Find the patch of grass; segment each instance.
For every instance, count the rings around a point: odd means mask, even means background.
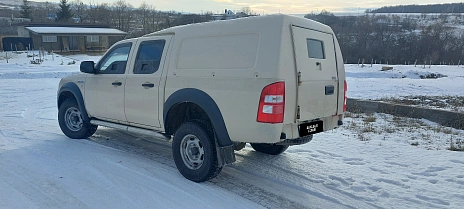
[[[399,121],[402,121],[403,119],[402,118],[397,116],[393,116],[393,121],[397,121],[395,122]]]
[[[362,117],[360,113],[349,112],[345,112],[345,117],[350,118],[358,118]]]
[[[392,133],[396,132],[396,129],[391,127],[388,127],[384,128],[384,131],[388,133]]]
[[[419,142],[417,141],[415,141],[410,144],[413,146],[418,146],[419,144]]]
[[[413,119],[414,123],[418,124],[420,126],[427,126],[423,120],[417,119]]]
[[[453,140],[453,137],[451,137],[450,143],[450,147],[447,148],[448,150],[453,151],[464,151],[464,141],[460,139],[457,139],[455,143]]]
[[[358,136],[358,137],[360,140],[361,141],[368,141],[369,140],[363,133],[359,133]]]
[[[356,130],[357,126],[357,123],[355,121],[351,121],[348,127],[353,130]]]
[[[428,133],[422,133],[421,136],[423,140],[430,141],[431,139],[431,135]]]
[[[360,130],[362,133],[366,133],[370,132],[372,133],[376,133],[376,131],[372,124],[366,123],[365,122],[365,126]]]
[[[452,134],[452,129],[450,128],[445,128],[442,130],[444,134]]]
[[[371,123],[376,121],[376,117],[372,114],[368,114],[366,118],[365,118],[362,120],[366,123]]]
[[[345,112],[344,115],[344,117],[349,118],[351,118],[353,114],[352,112]]]

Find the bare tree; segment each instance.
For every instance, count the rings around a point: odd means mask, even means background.
[[[72,3],[72,8],[74,12],[74,16],[78,18],[79,23],[87,22],[88,18],[88,6],[84,4],[81,0],[77,0]]]
[[[132,19],[132,6],[129,4],[124,1],[126,0],[119,0],[114,3],[113,4],[112,10],[113,18],[114,23],[118,29],[128,32],[130,28],[129,24]]]
[[[250,7],[246,6],[248,7],[243,7],[241,11],[243,14],[248,15],[252,15],[253,12]]]
[[[101,4],[96,4],[94,5],[90,4],[89,7],[87,14],[88,14],[88,21],[91,23],[97,23],[110,24],[112,23],[111,10],[109,9],[109,5],[105,3]]]
[[[141,2],[143,3],[139,6],[137,14],[137,18],[140,22],[143,29],[143,33],[145,34],[149,32],[150,11],[150,9],[153,7],[144,2]]]

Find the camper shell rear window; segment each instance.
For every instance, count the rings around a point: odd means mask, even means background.
[[[309,58],[324,59],[325,59],[324,43],[320,40],[312,39],[307,39],[307,46],[308,54]]]

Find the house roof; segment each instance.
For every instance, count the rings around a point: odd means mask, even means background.
[[[58,22],[21,22],[19,23],[13,23],[11,24],[16,26],[33,27],[67,27],[94,28],[111,28],[110,25],[106,24],[92,24],[78,23]]]
[[[112,28],[96,28],[74,27],[25,27],[26,29],[35,34],[40,34],[40,35],[44,34],[51,35],[99,35],[120,36],[125,35],[128,33]]]

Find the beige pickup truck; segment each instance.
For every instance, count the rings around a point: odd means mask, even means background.
[[[98,126],[102,126],[141,133],[165,139],[172,139],[173,158],[180,173],[189,180],[200,182],[213,178],[221,171],[222,167],[235,161],[234,151],[243,148],[247,142],[258,152],[274,155],[282,153],[291,145],[297,145],[309,142],[314,134],[336,128],[341,125],[346,107],[346,83],[342,55],[336,38],[330,27],[311,20],[285,15],[271,15],[188,25],[171,28],[137,38],[120,41],[112,46],[97,64],[87,60],[81,63],[80,69],[82,73],[63,78],[59,85],[57,98],[59,112],[58,116],[59,124],[64,134],[71,138],[86,138],[94,134]]]

